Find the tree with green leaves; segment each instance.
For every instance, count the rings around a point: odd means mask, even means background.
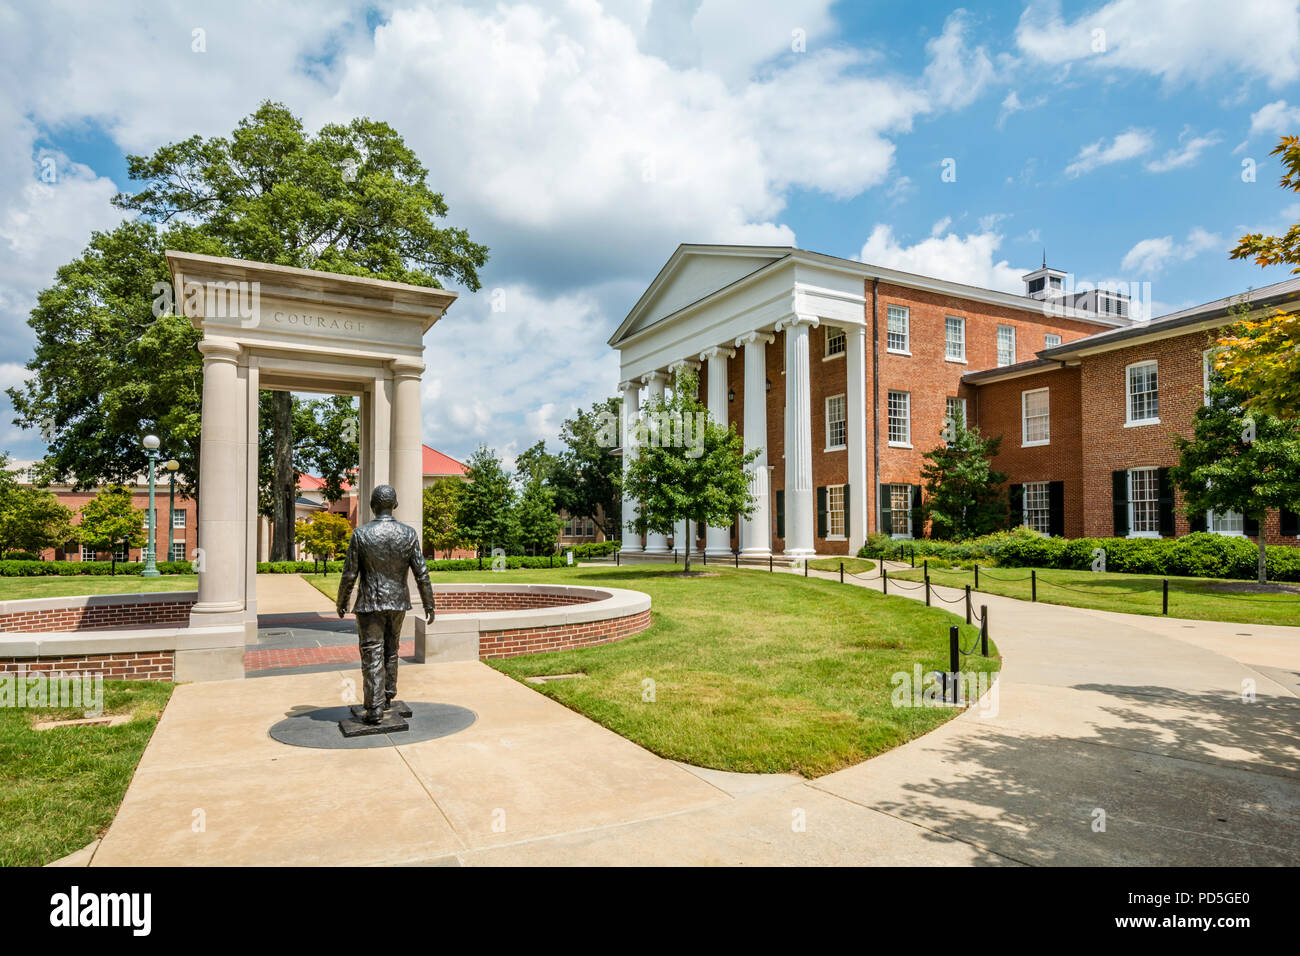
[[[493,450],[481,444],[467,461],[466,482],[460,499],[459,524],[466,538],[475,544],[481,553],[496,547],[504,548],[508,553],[516,544],[516,532],[514,509],[516,493],[510,476]]]
[[[737,516],[748,517],[756,506],[747,469],[758,456],[757,450],[746,453],[734,425],[724,426],[712,419],[704,405],[696,398],[697,380],[687,371],[683,371],[673,395],[652,399],[642,410],[634,427],[636,434],[625,438],[623,448],[634,442],[637,448],[622,480],[622,494],[640,502],[638,513],[628,530],[641,534],[650,531],[671,535],[677,522],[686,521],[686,541],[691,541],[692,525],[729,526]],[[684,572],[690,574],[690,549],[686,547]]]
[[[471,545],[459,523],[462,496],[465,490],[465,482],[457,477],[442,477],[435,480],[423,490],[423,543],[427,552],[434,555],[441,551],[446,558],[450,558],[454,549],[467,548]]]
[[[228,256],[435,287],[447,278],[476,291],[487,252],[461,229],[438,224],[448,213],[444,197],[427,186],[427,170],[392,126],[366,118],[323,126],[313,137],[285,106],[268,101],[239,123],[230,137],[192,138],[163,146],[149,156],[128,156],[128,176],[145,185],[138,193],[117,195],[114,204],[139,216],[108,232],[93,233],[85,253],[57,271],[55,284],[41,293],[29,321],[37,339],[29,383],[9,390],[20,426],[41,428],[49,447],[49,466],[55,479],[74,477],[79,487],[129,479],[144,471],[147,463],[138,439],[149,430],[161,436],[165,451],[181,463],[178,481],[185,493],[197,496],[202,364],[195,347],[199,334],[185,317],[154,306],[171,285],[164,249]],[[280,433],[293,427],[291,398],[277,392],[271,414],[262,416],[262,427],[276,432],[281,453],[274,455],[278,547],[292,549],[295,485],[290,438]]]
[[[539,472],[535,472],[525,480],[515,509],[514,522],[518,541],[521,547],[534,553],[552,553],[560,531],[561,521],[558,515],[554,491],[546,484]]]
[[[0,552],[15,550],[37,554],[48,549],[60,547],[72,539],[72,510],[61,504],[56,495],[44,489],[16,485],[0,488]]]
[[[1281,508],[1300,512],[1300,421],[1282,419],[1246,408],[1246,394],[1217,380],[1212,381],[1207,403],[1196,410],[1193,438],[1176,437],[1175,442],[1179,452],[1179,463],[1169,470],[1171,480],[1184,496],[1183,512],[1193,518],[1203,517],[1207,511],[1235,512],[1258,523],[1258,583],[1267,583],[1266,550],[1262,524],[1267,510]]]
[[[116,547],[121,544],[125,555],[128,548],[145,546],[146,540],[144,531],[145,511],[134,507],[132,491],[121,484],[103,488],[80,509],[81,521],[73,529],[77,541],[98,551],[110,551],[112,563],[111,573],[115,575]]]
[[[562,425],[560,436],[565,448],[556,458],[549,481],[555,491],[557,506],[571,516],[591,518],[607,539],[620,538],[621,504],[620,490],[622,477],[621,459],[611,454],[618,443],[619,399],[611,398],[593,404],[589,410],[580,410]]]
[[[324,562],[328,573],[328,562],[337,556],[346,552],[352,532],[351,526],[346,517],[340,514],[331,512],[321,512],[306,520],[297,521],[295,539],[303,548],[305,552]]]
[[[920,473],[925,487],[924,514],[929,523],[931,538],[960,540],[992,532],[1004,526],[1007,510],[1000,489],[1007,478],[1006,474],[993,470],[992,461],[1000,448],[1001,436],[984,439],[977,428],[968,428],[959,410],[944,426],[945,443],[925,453]]]

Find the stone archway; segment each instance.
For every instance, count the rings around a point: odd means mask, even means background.
[[[191,613],[190,627],[240,633],[247,644],[257,638],[256,564],[257,537],[258,393],[264,389],[359,395],[359,520],[369,520],[369,493],[378,484],[392,484],[400,498],[395,517],[420,531],[422,524],[421,375],[423,371],[423,335],[455,300],[457,294],[445,290],[256,262],[167,251],[178,309],[202,332],[203,379],[198,544],[202,564],[198,576],[198,600]],[[233,661],[212,661],[213,669],[233,677],[243,675],[241,649],[237,673]]]

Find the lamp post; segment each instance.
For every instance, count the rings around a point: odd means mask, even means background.
[[[149,460],[149,526],[145,554],[146,565],[142,573],[143,577],[159,577],[155,558],[157,532],[156,523],[155,492],[155,477],[160,441],[157,436],[150,434],[144,437],[142,444],[146,450]]]
[[[174,509],[175,479],[176,473],[180,466],[178,461],[170,458],[163,466],[169,473],[169,524],[168,547],[165,560],[172,561],[174,546],[173,542],[174,536]]]

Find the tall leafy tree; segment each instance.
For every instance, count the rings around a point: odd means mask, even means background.
[[[519,543],[522,547],[535,553],[552,553],[560,530],[561,522],[558,515],[554,492],[545,482],[541,474],[536,472],[525,480],[515,510],[514,523]]]
[[[622,477],[621,459],[611,454],[617,444],[617,426],[620,404],[618,399],[610,398],[594,404],[563,423],[559,437],[566,448],[558,455],[550,480],[555,491],[557,506],[573,517],[590,517],[607,538],[620,538],[621,504],[620,488]]]
[[[926,452],[920,472],[925,488],[924,513],[930,524],[930,536],[942,539],[964,539],[995,531],[1005,523],[1007,511],[1000,488],[1007,478],[1006,474],[993,470],[992,461],[1000,448],[1001,436],[984,439],[976,428],[967,428],[963,417],[959,411],[945,426],[946,443]]]
[[[1193,518],[1211,510],[1218,512],[1234,511],[1259,522],[1257,580],[1262,584],[1267,582],[1266,549],[1262,523],[1268,509],[1283,508],[1300,512],[1300,422],[1278,418],[1245,408],[1247,394],[1216,381],[1212,383],[1208,403],[1196,410],[1193,438],[1175,438],[1180,462],[1170,470],[1170,478],[1184,495],[1184,512]]]
[[[145,511],[134,507],[132,493],[126,486],[115,485],[104,488],[81,508],[81,522],[74,529],[78,541],[100,551],[111,551],[112,568],[110,573],[115,573],[116,549],[119,544],[125,549],[143,546],[146,540],[144,530]]]
[[[469,541],[460,524],[461,499],[467,486],[462,479],[450,477],[437,478],[423,492],[423,542],[427,551],[435,555],[441,551],[448,559],[455,549],[470,546],[473,542]]]
[[[128,156],[128,173],[145,186],[135,194],[119,193],[114,203],[140,217],[109,232],[93,234],[87,252],[58,271],[54,285],[42,293],[29,321],[38,338],[29,384],[10,390],[20,426],[43,428],[48,440],[53,474],[86,487],[104,481],[125,481],[146,467],[138,438],[148,430],[160,434],[166,451],[181,462],[181,487],[197,494],[201,360],[194,348],[197,333],[183,316],[154,316],[156,285],[170,281],[162,250],[170,248],[433,286],[450,279],[476,291],[488,251],[462,229],[438,224],[448,211],[443,196],[428,187],[426,169],[392,126],[366,118],[325,126],[313,137],[284,105],[267,102],[239,123],[230,137],[194,137],[162,147],[149,156]],[[276,455],[277,538],[288,549],[293,538],[292,455]],[[291,398],[279,392],[274,413],[263,417],[264,427],[293,425]],[[282,450],[293,445],[280,436]]]
[[[516,539],[514,508],[516,493],[510,476],[493,450],[480,445],[467,461],[466,484],[461,494],[459,514],[459,524],[466,538],[475,544],[480,551],[500,546],[508,551],[514,547]]]
[[[61,504],[56,495],[47,490],[29,487],[16,486],[0,491],[0,552],[14,550],[38,554],[47,549],[61,547],[73,537],[71,521],[73,514],[72,510]]]
[[[352,530],[347,518],[337,513],[323,512],[315,515],[309,520],[297,521],[295,538],[308,554],[326,563],[325,571],[328,572],[328,561],[346,552],[351,535]]]
[[[677,521],[686,521],[686,541],[691,541],[692,525],[729,526],[737,516],[748,517],[756,506],[746,469],[757,458],[758,450],[746,453],[734,425],[724,427],[710,417],[704,405],[695,397],[697,382],[684,372],[673,395],[650,401],[642,411],[636,426],[638,445],[635,458],[629,463],[622,485],[622,493],[640,502],[639,510],[629,529],[639,534],[651,531],[672,535]],[[684,570],[690,573],[690,549],[686,547]]]

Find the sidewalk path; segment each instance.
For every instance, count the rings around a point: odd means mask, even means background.
[[[450,737],[376,750],[324,751],[281,746],[266,729],[289,712],[337,704],[350,671],[180,686],[168,706],[112,826],[94,855],[93,864],[320,864],[411,863],[492,864],[1105,864],[1300,864],[1300,699],[1288,682],[1300,676],[1300,628],[1184,621],[1090,611],[982,595],[1003,661],[994,714],[982,718],[974,708],[924,737],[857,766],[812,781],[713,773],[668,762],[479,663],[402,666],[403,697],[468,706],[478,722]],[[878,579],[847,578],[857,586],[879,587]],[[950,601],[961,592],[938,589]]]

